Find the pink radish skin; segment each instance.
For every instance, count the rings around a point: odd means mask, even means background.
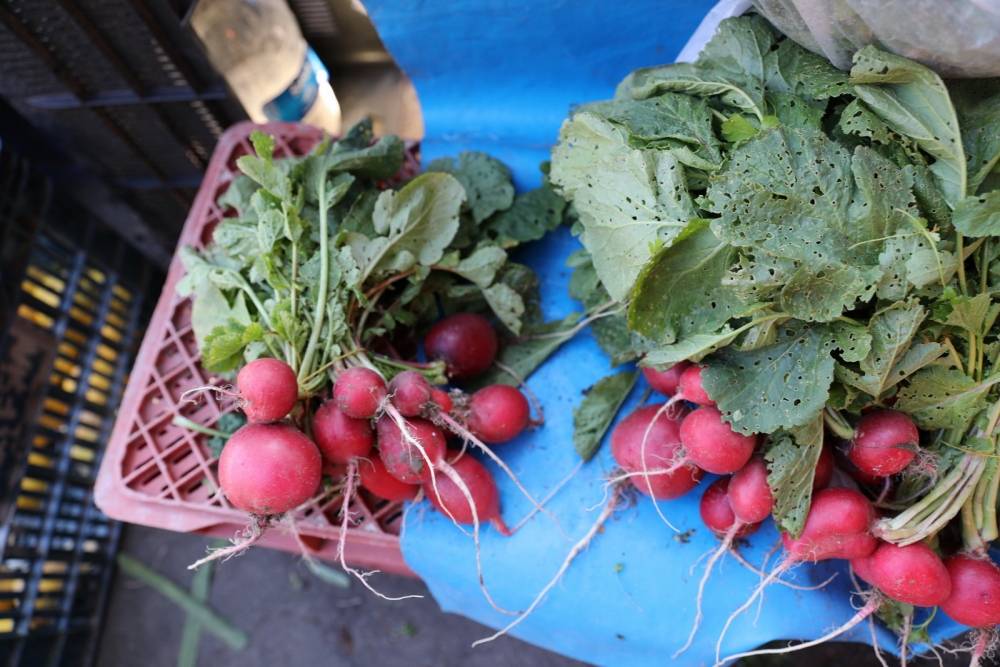
[[[692,366],[687,367],[682,373],[679,382],[679,394],[683,399],[697,404],[701,406],[716,406],[716,402],[710,398],[703,388],[702,382],[701,373],[705,366]]]
[[[352,459],[358,457],[367,457],[375,443],[375,435],[370,421],[366,419],[356,419],[348,416],[332,402],[326,402],[318,409],[313,419],[312,426],[313,437],[325,460],[338,464],[346,464]]]
[[[498,343],[495,331],[487,319],[475,313],[457,313],[438,322],[428,333],[424,342],[425,353],[428,359],[445,361],[447,377],[458,380],[469,379],[479,375],[489,368],[496,355]]]
[[[372,418],[379,410],[386,397],[387,392],[385,383],[382,377],[374,371],[360,366],[343,370],[338,376],[333,388],[333,401],[346,415],[353,418],[362,419]]]
[[[872,576],[870,572],[871,556],[866,557],[851,559],[850,564],[856,576],[866,583],[873,585]]]
[[[321,481],[322,458],[315,444],[303,433],[287,422],[249,423],[231,436],[222,452],[218,465],[219,483],[229,501],[236,507],[251,514],[265,516],[280,514],[297,507],[314,495]]]
[[[411,501],[416,497],[420,487],[416,485],[402,482],[390,475],[380,457],[375,456],[365,459],[358,459],[358,470],[362,487],[380,498],[391,501]]]
[[[506,442],[518,436],[527,426],[530,420],[530,406],[523,394],[515,388],[507,385],[491,385],[479,390],[472,395],[469,401],[468,429],[483,442],[494,444]]]
[[[834,458],[830,447],[824,445],[817,462],[814,474],[813,489],[815,491],[826,488],[831,483],[834,471]]]
[[[765,459],[762,455],[754,455],[747,464],[733,475],[728,486],[728,500],[736,517],[742,521],[750,524],[762,521],[770,515],[774,504],[773,496],[770,488],[767,483],[767,477],[769,473]]]
[[[654,390],[667,397],[673,397],[677,392],[680,385],[680,380],[681,376],[686,369],[691,366],[690,362],[682,361],[674,365],[669,369],[665,371],[658,371],[652,368],[643,368],[642,371],[647,382]]]
[[[495,482],[487,469],[472,456],[465,455],[451,465],[453,469],[467,486],[476,509],[476,514],[480,522],[491,521],[501,534],[508,535],[509,531],[500,517],[499,496]],[[474,524],[473,514],[468,500],[459,487],[447,475],[439,474],[437,482],[437,493],[428,482],[423,485],[424,491],[430,501],[444,516],[452,518],[458,523],[470,525]]]
[[[851,560],[869,556],[878,545],[878,541],[869,531],[875,517],[871,503],[859,492],[852,489],[839,487],[821,490],[815,494],[801,535],[793,540],[786,531],[782,533],[782,540],[787,551],[789,560],[814,562],[835,558]]]
[[[914,459],[919,445],[919,432],[912,420],[903,413],[892,410],[876,410],[864,415],[858,423],[848,454],[853,463],[863,472],[879,476],[893,475],[905,469]]]
[[[642,442],[648,427],[652,422],[645,448],[646,471],[651,472],[668,468],[679,453],[680,445],[679,433],[680,429],[679,420],[686,413],[679,406],[674,408],[676,414],[669,412],[662,414],[653,422],[654,417],[664,404],[655,404],[640,408],[629,415],[616,426],[611,435],[611,451],[618,465],[628,473],[643,473]],[[696,487],[704,475],[704,471],[687,462],[671,474],[655,474],[646,478],[637,474],[629,479],[643,493],[659,500],[671,500],[681,497]]]
[[[702,406],[690,413],[681,423],[680,438],[688,457],[700,468],[716,474],[731,474],[741,469],[753,454],[756,443],[756,437],[736,433],[731,426],[722,420],[722,414],[716,407]]]
[[[382,416],[376,423],[379,454],[388,472],[399,481],[409,484],[421,484],[432,480],[431,468],[417,447],[408,442],[397,424],[388,416]],[[423,447],[431,463],[436,465],[442,461],[446,450],[446,439],[441,430],[431,422],[421,418],[412,418],[407,421],[411,437]]]
[[[260,358],[249,363],[242,368],[237,377],[237,387],[244,402],[242,408],[247,416],[248,422],[269,422],[281,420],[288,416],[294,406],[298,396],[298,386],[295,373],[289,365],[283,361],[271,358]]]
[[[416,371],[403,371],[394,377],[390,382],[388,388],[391,402],[403,417],[413,417],[421,414],[426,404],[432,400],[432,387],[424,376]]]
[[[440,411],[447,413],[451,412],[453,408],[453,403],[450,395],[446,392],[433,386],[431,391],[433,403],[437,405]]]
[[[736,524],[742,524],[729,539],[738,539],[754,534],[760,527],[760,522],[748,523],[742,522],[736,515],[731,506],[727,492],[730,487],[730,478],[724,477],[717,480],[707,487],[702,496],[699,507],[700,516],[704,525],[708,528],[718,537],[724,537]]]
[[[901,547],[893,544],[882,542],[868,559],[868,581],[887,595],[898,601],[917,606],[926,607],[938,606],[948,599],[952,586],[948,571],[942,561],[930,547],[920,542]]]
[[[950,596],[939,605],[941,610],[956,622],[975,628],[991,628],[1000,624],[1000,568],[989,559],[973,557],[967,554],[960,554],[943,561],[951,580],[952,588]]]

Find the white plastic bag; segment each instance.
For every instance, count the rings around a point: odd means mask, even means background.
[[[1000,0],[752,0],[757,9],[785,34],[803,46],[827,57],[840,69],[850,69],[853,54],[867,44],[922,63],[945,77],[1000,77]]]

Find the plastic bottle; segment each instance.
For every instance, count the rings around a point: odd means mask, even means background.
[[[341,114],[339,104],[328,80],[329,76],[325,67],[303,38],[295,17],[284,0],[200,0],[190,20],[191,25],[204,45],[213,66],[223,76],[251,119],[256,122],[279,121],[302,122],[322,128],[333,134],[341,132]]]

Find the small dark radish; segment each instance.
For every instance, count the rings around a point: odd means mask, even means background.
[[[901,602],[922,607],[935,607],[947,600],[951,592],[951,579],[945,566],[934,550],[924,543],[919,542],[901,547],[890,543],[882,542],[868,559],[868,581],[890,597]]]
[[[679,420],[686,413],[678,405],[671,411],[656,415],[665,404],[654,404],[637,409],[622,420],[614,429],[611,436],[611,451],[618,465],[628,473],[640,473],[644,471],[643,460],[645,460],[645,471],[651,473],[648,478],[637,474],[629,479],[643,493],[659,500],[669,500],[681,497],[696,487],[704,475],[704,471],[689,463],[685,463],[674,471],[666,474],[656,472],[669,468],[677,457],[681,446],[679,435],[680,427]],[[643,457],[643,441],[648,428],[649,433]]]
[[[291,367],[283,361],[271,358],[259,358],[245,365],[240,371],[237,377],[237,387],[243,401],[242,408],[246,414],[248,422],[268,422],[281,420],[288,416],[294,406],[298,396],[298,386],[295,373]]]
[[[508,385],[491,385],[476,391],[469,400],[468,428],[477,437],[484,442],[492,444],[507,442],[520,434],[527,426],[530,420],[530,409],[528,401],[520,391]]]
[[[407,501],[415,498],[419,490],[419,485],[410,484],[402,482],[390,475],[380,457],[373,456],[358,461],[358,469],[361,486],[376,496],[391,501]]]
[[[375,443],[375,434],[369,419],[356,419],[348,416],[332,402],[326,402],[318,409],[313,419],[312,430],[315,442],[324,458],[334,463],[347,464],[354,458],[367,456]]]
[[[728,499],[736,517],[747,523],[754,523],[762,521],[771,514],[774,503],[772,492],[767,482],[769,472],[766,461],[762,455],[754,455],[747,464],[733,475],[728,485]]]
[[[342,371],[338,376],[334,385],[333,394],[334,403],[349,417],[361,419],[371,418],[376,414],[385,399],[387,392],[385,383],[382,377],[374,371],[363,367],[354,367]]]
[[[914,460],[919,444],[919,432],[912,420],[906,414],[893,410],[877,410],[862,416],[855,430],[855,435],[848,451],[849,457],[860,470],[873,475],[886,476],[895,474],[906,468]]]
[[[420,484],[431,481],[432,475],[431,468],[417,446],[409,442],[399,427],[388,415],[383,415],[376,423],[379,454],[389,474],[402,482],[410,484]],[[429,421],[419,418],[407,419],[408,433],[424,450],[431,463],[435,465],[442,461],[446,450],[445,436],[439,428]]]
[[[729,424],[724,422],[722,413],[716,407],[704,406],[698,408],[685,417],[680,427],[680,438],[688,457],[699,467],[709,472],[720,474],[729,474],[740,470],[752,456],[756,445],[756,436],[749,436],[735,432]]]
[[[509,532],[500,517],[499,496],[495,482],[487,469],[477,460],[469,455],[464,455],[450,466],[465,484],[469,491],[476,509],[476,517],[481,524],[490,520],[502,535]],[[474,518],[469,501],[455,482],[445,474],[439,474],[437,481],[437,493],[429,482],[423,485],[424,491],[431,503],[446,516],[461,524],[474,524]]]
[[[442,319],[428,333],[424,342],[425,353],[428,359],[445,361],[447,377],[458,380],[472,378],[484,372],[492,363],[496,355],[498,343],[495,331],[487,319],[475,313],[458,313]]]
[[[699,507],[700,516],[704,525],[712,531],[718,537],[725,536],[736,524],[740,524],[731,539],[743,538],[753,534],[760,528],[760,522],[749,523],[741,521],[733,511],[727,492],[730,487],[730,477],[724,477],[717,480],[707,487],[702,496]]]
[[[437,405],[440,411],[447,413],[451,412],[453,408],[453,403],[450,395],[445,391],[435,387],[432,387],[432,402]]]
[[[956,622],[975,628],[991,628],[1000,624],[1000,569],[991,559],[974,557],[967,554],[961,554],[950,557],[943,562],[950,576],[952,585],[950,596],[939,605],[941,610]]]
[[[705,366],[692,365],[686,368],[682,373],[679,380],[679,386],[680,394],[683,399],[697,404],[701,406],[716,406],[716,402],[710,398],[703,388],[701,373]]]
[[[851,560],[868,556],[874,551],[879,542],[869,531],[875,516],[872,505],[861,493],[852,489],[838,487],[821,490],[815,493],[801,534],[795,539],[786,532],[782,532],[782,539],[790,560],[814,562],[834,558]]]
[[[316,492],[321,480],[322,457],[315,444],[303,433],[287,422],[258,423],[246,424],[231,436],[222,452],[218,465],[219,483],[228,500],[236,507],[251,514],[262,516],[280,514],[297,507],[307,501]]]
[[[419,415],[424,409],[425,404],[432,400],[432,387],[426,378],[417,371],[403,371],[394,377],[390,382],[388,388],[391,402],[403,417],[411,417]]]
[[[815,468],[813,486],[814,491],[826,488],[832,481],[834,470],[834,457],[830,447],[823,445],[820,455]]]
[[[679,388],[681,375],[687,368],[691,366],[690,362],[684,361],[675,364],[669,369],[665,371],[658,371],[652,368],[642,368],[645,379],[652,389],[669,398],[674,396]]]

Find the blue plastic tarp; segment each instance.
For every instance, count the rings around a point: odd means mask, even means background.
[[[611,97],[618,81],[633,69],[671,61],[714,3],[707,0],[664,2],[645,0],[615,5],[597,2],[506,3],[494,1],[435,3],[368,0],[364,2],[385,44],[417,87],[425,119],[424,161],[473,149],[490,153],[510,166],[519,190],[539,184],[538,164],[546,159],[571,104]],[[706,553],[718,545],[698,517],[698,499],[710,479],[685,498],[659,504],[669,528],[646,496],[617,511],[569,568],[538,609],[510,633],[522,639],[592,664],[638,667],[663,664],[684,643],[693,623],[696,595]],[[614,466],[606,442],[597,458],[581,468],[547,505],[560,521],[539,514],[512,537],[504,537],[488,526],[482,532],[482,557],[485,583],[497,605],[509,610],[524,610],[558,570],[573,544],[588,531],[603,506],[605,477]],[[613,370],[587,331],[559,349],[527,382],[544,406],[546,425],[496,449],[536,498],[543,498],[578,467],[579,459],[572,446],[572,412],[586,389]],[[777,639],[815,639],[852,618],[857,604],[844,562],[801,566],[784,577],[802,587],[814,586],[837,574],[822,590],[798,590],[780,585],[769,586],[762,600],[734,622],[721,649],[723,657]],[[426,583],[442,608],[499,629],[515,618],[493,610],[479,589],[472,539],[425,503],[409,508],[401,547],[408,564]],[[715,663],[715,644],[727,617],[745,601],[761,578],[727,555],[707,585],[704,607],[705,619],[694,644],[675,662],[696,665]],[[566,257],[580,246],[564,228],[521,252],[517,259],[535,268],[542,281],[543,310],[548,320],[559,318],[580,307],[568,298]],[[530,504],[493,464],[489,464],[500,488],[504,520],[512,527],[532,509]],[[770,520],[740,553],[759,567],[779,539]],[[872,643],[874,631],[883,647],[893,651],[897,640],[887,629],[865,622],[838,639]],[[963,629],[940,614],[931,627],[935,638],[952,637]],[[646,386],[641,379],[620,414],[636,408]],[[770,566],[780,559],[780,549],[770,559]]]

